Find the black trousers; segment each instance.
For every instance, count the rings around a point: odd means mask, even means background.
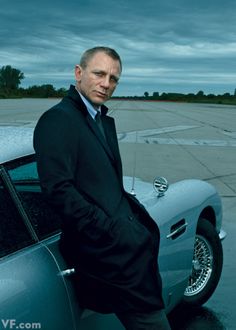
[[[125,328],[127,330],[171,330],[169,323],[164,310],[159,310],[154,312],[148,313],[133,313],[129,312],[125,313],[117,313],[116,315],[121,322]]]

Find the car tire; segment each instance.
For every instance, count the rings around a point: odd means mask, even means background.
[[[195,241],[192,272],[189,278],[188,285],[184,293],[183,302],[185,304],[195,306],[203,305],[211,296],[215,290],[218,284],[221,275],[223,263],[223,254],[222,245],[219,236],[216,231],[213,225],[206,219],[200,218],[198,223]]]

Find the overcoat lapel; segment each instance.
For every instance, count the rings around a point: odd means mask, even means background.
[[[91,129],[96,136],[98,140],[101,144],[108,156],[112,164],[115,168],[117,172],[119,178],[122,182],[122,168],[120,156],[119,149],[117,142],[115,125],[113,118],[106,116],[108,109],[105,105],[101,105],[101,119],[103,124],[104,130],[106,137],[105,141],[96,123],[90,115],[89,115],[85,105],[80,97],[79,93],[75,90],[74,86],[71,86],[67,96],[76,104],[76,108],[81,111],[84,116],[89,128]]]
[[[90,115],[87,115],[86,119],[91,130],[93,131],[97,138],[99,143],[101,143],[105,151],[109,157],[112,164],[116,170],[119,178],[122,182],[122,168],[121,161],[118,144],[117,143],[116,132],[114,122],[112,118],[102,115],[101,118],[103,124],[104,130],[105,136],[106,134],[106,138],[105,140],[97,125]]]
[[[108,141],[105,140],[96,123],[89,114],[86,118],[88,124],[90,128],[96,136],[98,140],[102,145],[108,155],[111,159],[113,161],[114,161],[114,157],[111,151]],[[106,136],[107,136],[106,132],[104,129]]]
[[[112,152],[114,159],[114,165],[117,171],[118,175],[120,181],[123,182],[122,166],[121,161],[120,153],[118,143],[116,132],[116,130],[114,120],[113,118],[106,116],[101,116],[105,133],[107,138],[107,141],[110,147],[110,149]]]

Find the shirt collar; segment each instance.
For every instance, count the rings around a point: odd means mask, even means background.
[[[97,109],[95,109],[91,103],[76,89],[80,96],[86,107],[88,112],[95,121],[95,117],[97,113],[97,111],[101,112],[101,107],[100,107]]]

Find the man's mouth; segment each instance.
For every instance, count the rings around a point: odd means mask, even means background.
[[[101,97],[103,97],[103,98],[108,96],[107,93],[99,91],[96,91],[96,94]]]

